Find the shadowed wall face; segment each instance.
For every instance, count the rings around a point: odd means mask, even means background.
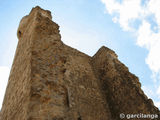
[[[88,56],[78,51],[63,44],[60,37],[59,32],[59,28],[57,24],[52,22],[49,18],[42,15],[44,14],[39,14],[37,20],[37,24],[35,30],[32,51],[32,59],[31,63],[32,65],[31,70],[32,68],[31,92],[31,100],[29,106],[30,110],[30,119],[62,119],[71,120],[84,119],[88,120],[101,119],[109,119],[110,115],[109,110],[103,105],[107,103],[101,96],[97,82],[97,80],[94,75],[90,62],[91,57]]]
[[[59,32],[59,26],[51,20],[51,16],[50,12],[43,10],[38,7],[32,9],[30,14],[22,19],[19,26],[17,34],[19,41],[15,58],[12,68],[11,74],[2,110],[2,120],[44,120],[46,119],[51,120],[87,120],[110,119],[110,113],[107,107],[107,103],[105,99],[103,99],[102,95],[99,89],[98,79],[95,77],[94,72],[91,65],[91,57],[72,48],[63,44]],[[7,106],[8,102],[12,102],[14,108],[16,113],[11,114],[10,106]],[[11,101],[13,100],[6,97],[11,97],[10,92],[15,99],[16,103]],[[21,93],[22,91],[21,87],[24,87],[25,92]],[[18,111],[22,111],[23,108],[24,114],[16,112]],[[15,82],[14,86],[9,87],[12,85],[14,80]],[[17,101],[21,99],[21,98],[26,101]],[[16,106],[20,104],[22,105],[18,108]],[[19,91],[19,93],[14,92],[14,90]],[[12,74],[16,75],[13,79]],[[17,63],[18,60],[23,60],[22,61]],[[15,67],[20,71],[15,70],[14,67]],[[23,81],[23,73],[25,78]],[[29,70],[29,73],[24,72]]]
[[[117,59],[117,56],[114,51],[104,47],[103,47],[94,55],[92,60],[96,73],[99,77],[100,82],[102,91],[105,94],[102,94],[106,97],[109,107],[110,111],[114,119],[120,119],[120,114],[125,114],[123,115],[132,114],[141,114],[139,113],[148,114],[159,114],[159,112],[158,108],[154,107],[152,100],[147,98],[147,97],[144,93],[141,88],[141,85],[137,77],[133,74],[129,72],[127,67]],[[150,118],[146,119],[149,120]]]
[[[61,41],[61,37],[59,33],[59,26],[52,21],[51,13],[49,11],[41,9],[40,7],[35,7],[28,16],[25,16],[21,21],[17,33],[19,41],[8,84],[1,112],[1,116],[0,120],[115,120],[119,119],[119,113],[135,113],[139,111],[142,111],[146,113],[158,113],[159,112],[148,98],[144,94],[140,87],[140,84],[137,77],[130,73],[127,68],[117,59],[117,55],[111,50],[109,48],[103,47],[92,57],[78,51],[66,45]]]

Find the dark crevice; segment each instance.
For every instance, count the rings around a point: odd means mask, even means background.
[[[62,73],[65,73],[66,71],[66,69],[64,69],[63,68]]]
[[[69,93],[67,89],[66,101],[66,104],[69,108],[70,106]]]
[[[22,35],[22,33],[19,29],[18,34],[18,36],[21,37]]]
[[[78,120],[82,120],[80,115],[77,119]]]

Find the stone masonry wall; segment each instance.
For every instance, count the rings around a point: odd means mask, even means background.
[[[128,68],[117,59],[117,55],[111,50],[105,47],[102,47],[93,57],[92,61],[95,69],[96,74],[99,76],[100,84],[101,82],[101,87],[102,91],[108,102],[111,113],[113,118],[115,119],[119,119],[121,113],[126,114],[124,115],[131,114],[136,114],[140,113],[147,114],[159,114],[159,112],[158,108],[154,107],[153,102],[152,100],[147,98],[147,97],[141,89],[141,85],[137,77],[131,73],[129,72]]]
[[[137,77],[129,72],[127,67],[118,60],[117,56],[113,51],[106,47],[103,47],[92,57],[78,51],[66,45],[61,41],[61,37],[59,33],[59,27],[56,23],[52,21],[52,17],[50,11],[41,9],[39,6],[32,9],[29,15],[22,18],[17,33],[19,41],[16,52],[10,75],[2,108],[0,115],[0,120],[119,120],[119,114],[122,113],[126,114],[129,113],[150,113],[159,114],[159,110],[154,106],[152,100],[147,98],[141,89],[141,86]]]
[[[40,12],[37,18],[36,27],[34,31],[32,51],[32,56],[31,67],[32,73],[31,82],[31,93],[30,91],[31,96],[29,106],[30,111],[29,114],[29,119],[45,120],[46,119],[60,119],[71,120],[84,119],[89,120],[100,119],[104,119],[109,120],[110,116],[109,110],[103,105],[108,103],[101,97],[101,92],[99,91],[98,80],[95,78],[94,73],[91,67],[90,62],[91,57],[80,52],[63,44],[59,33],[59,26],[46,17],[43,17]]]

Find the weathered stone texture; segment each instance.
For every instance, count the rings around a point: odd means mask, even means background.
[[[120,114],[122,113],[127,114],[135,114],[139,113],[150,114],[159,114],[159,110],[155,107],[154,106],[152,100],[147,98],[147,97],[143,92],[141,89],[141,85],[137,77],[129,72],[127,67],[123,64],[117,59],[117,55],[111,50],[105,47],[103,47],[94,55],[92,60],[95,71],[99,78],[101,85],[101,90],[106,99],[108,103],[111,114],[114,119],[118,119]]]
[[[17,34],[19,41],[11,71],[0,117],[0,120],[119,120],[119,113],[152,113],[159,114],[159,110],[153,105],[152,100],[147,98],[141,89],[141,86],[137,77],[129,72],[127,67],[119,61],[116,54],[111,50],[109,48],[103,47],[92,57],[78,51],[66,45],[61,41],[61,37],[59,33],[59,26],[52,21],[51,13],[49,11],[41,9],[39,6],[32,9],[29,15],[24,17],[20,23]]]

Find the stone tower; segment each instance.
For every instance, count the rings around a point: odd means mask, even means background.
[[[7,87],[3,104],[0,115],[0,120],[120,120],[120,114],[134,114],[138,113],[151,114],[155,114],[159,115],[159,111],[153,104],[152,100],[147,98],[141,89],[141,86],[137,77],[129,72],[127,67],[119,61],[115,52],[106,47],[101,47],[97,53],[92,57],[78,51],[66,45],[61,41],[61,37],[59,33],[59,27],[56,23],[52,21],[52,17],[50,11],[41,9],[40,7],[34,7],[28,16],[23,17],[18,28],[17,35],[19,40]],[[151,120],[149,119],[142,119],[145,120]]]

